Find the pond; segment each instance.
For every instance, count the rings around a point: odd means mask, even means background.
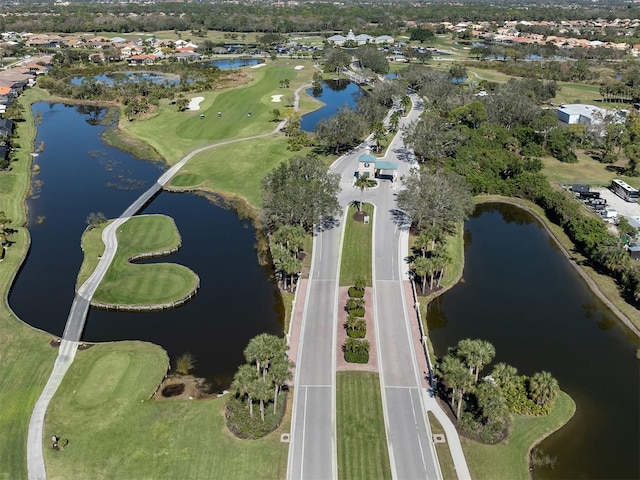
[[[168,75],[151,72],[118,72],[92,76],[88,78],[93,78],[96,82],[111,86],[118,82],[132,82],[137,83],[143,81],[147,81],[155,83],[167,83],[171,85],[175,85],[180,83],[180,77],[175,75]],[[76,85],[81,85],[82,83],[88,77],[82,76],[71,77],[71,84]]]
[[[187,351],[195,357],[197,363],[194,374],[207,378],[215,392],[227,387],[237,366],[243,363],[243,350],[250,338],[262,332],[282,335],[282,303],[269,271],[258,264],[255,248],[255,232],[250,221],[240,220],[233,211],[216,206],[206,199],[192,194],[171,194],[163,191],[143,213],[163,213],[174,218],[182,239],[182,248],[177,254],[156,260],[187,265],[201,277],[201,288],[193,300],[179,309],[150,313],[107,312],[91,309],[82,340],[91,342],[132,339],[151,341],[165,348],[172,359]],[[125,153],[107,146],[99,138],[106,127],[99,125],[104,112],[101,108],[81,106],[73,107],[58,104],[36,103],[32,109],[41,113],[36,145],[44,141],[44,151],[34,159],[41,171],[34,177],[34,195],[28,200],[29,222],[32,244],[28,257],[16,280],[9,299],[11,307],[23,321],[55,335],[61,335],[73,300],[76,277],[83,259],[79,244],[89,213],[101,211],[109,218],[116,217],[159,177],[165,165],[138,160]]]
[[[489,204],[478,206],[472,218],[465,223],[465,267],[462,281],[430,306],[427,317],[430,337],[438,356],[445,355],[448,348],[464,338],[480,338],[492,342],[496,349],[495,363],[505,362],[516,367],[520,373],[528,375],[544,370],[552,373],[577,404],[576,414],[566,426],[541,443],[544,452],[558,457],[555,469],[537,469],[533,472],[536,479],[597,478],[640,478],[639,458],[640,444],[640,401],[636,352],[638,341],[588,288],[584,281],[568,262],[544,228],[531,214],[511,205]],[[491,365],[481,373],[490,374]]]
[[[301,120],[301,130],[308,132],[314,132],[318,122],[323,119],[333,116],[342,108],[346,106],[356,111],[356,99],[361,94],[361,90],[355,83],[343,79],[339,80],[330,80],[322,81],[322,89],[309,89],[305,92],[325,104],[320,108],[303,116]]]
[[[215,66],[221,69],[235,69],[248,66],[253,66],[264,63],[264,59],[250,58],[235,58],[233,59],[227,59],[215,60],[205,63],[208,65]]]

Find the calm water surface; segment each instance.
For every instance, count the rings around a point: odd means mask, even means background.
[[[496,350],[495,362],[505,362],[516,367],[520,373],[529,375],[546,369],[559,380],[561,388],[572,396],[577,405],[576,414],[569,424],[541,443],[541,449],[559,458],[555,470],[543,469],[534,471],[534,477],[541,479],[565,479],[570,478],[603,479],[640,478],[640,398],[638,360],[634,357],[639,343],[590,290],[564,257],[542,226],[528,213],[514,206],[491,204],[477,207],[475,214],[465,225],[465,266],[463,280],[433,304],[428,313],[430,335],[437,355],[442,355],[462,338],[480,338],[494,343]],[[492,370],[490,366],[484,369],[485,374]]]
[[[221,69],[235,69],[247,66],[252,66],[264,63],[264,59],[248,58],[237,58],[235,59],[230,59],[214,60],[206,63],[209,65],[215,66]]]
[[[281,301],[268,271],[258,265],[254,248],[255,234],[250,221],[240,221],[234,212],[216,206],[201,196],[164,193],[154,200],[144,213],[162,213],[173,217],[181,234],[183,246],[177,254],[156,261],[181,263],[194,270],[201,277],[201,289],[193,301],[178,309],[152,313],[126,313],[91,310],[83,339],[89,341],[137,339],[151,341],[164,347],[173,358],[189,350],[197,360],[196,374],[208,378],[215,391],[226,387],[239,364],[243,363],[242,351],[250,338],[261,332],[282,335]],[[101,211],[109,218],[116,217],[162,173],[164,165],[141,161],[102,143],[99,136],[105,127],[97,125],[103,112],[100,108],[66,106],[59,104],[37,103],[32,110],[41,112],[42,122],[38,127],[37,146],[44,140],[44,151],[34,160],[40,167],[40,173],[34,177],[34,194],[28,201],[29,224],[32,240],[30,253],[10,295],[10,305],[22,320],[57,336],[62,333],[73,298],[76,278],[83,258],[79,243],[89,213]]]
[[[361,93],[360,88],[355,84],[347,80],[337,80],[333,81],[323,81],[321,90],[308,89],[307,93],[324,103],[322,107],[303,116],[301,120],[301,130],[311,132],[315,131],[317,123],[321,120],[335,115],[342,108],[346,106],[356,111],[356,99]]]

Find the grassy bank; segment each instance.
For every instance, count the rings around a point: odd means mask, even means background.
[[[344,241],[340,271],[340,286],[349,286],[354,285],[355,281],[359,276],[364,275],[367,286],[372,286],[371,264],[372,258],[373,205],[365,203],[362,208],[370,217],[370,221],[367,225],[363,222],[357,221],[352,218],[357,211],[357,206],[349,206],[347,212],[345,219],[345,223]]]
[[[96,302],[125,305],[142,305],[169,304],[183,299],[197,288],[198,278],[191,270],[183,266],[169,263],[133,264],[128,260],[137,255],[154,254],[176,250],[180,245],[180,235],[172,218],[162,215],[149,215],[131,218],[117,230],[118,247],[115,257],[104,278],[93,297]],[[103,243],[101,237],[102,229],[92,229],[83,235],[82,244],[85,257],[80,273],[79,286],[94,271],[103,250]]]
[[[463,447],[470,471],[473,478],[482,479],[492,478],[518,480],[530,480],[529,465],[529,451],[543,439],[566,424],[571,418],[575,411],[575,404],[569,395],[561,391],[556,400],[552,410],[549,415],[539,417],[514,415],[514,421],[508,439],[496,445],[484,445],[461,437]]]
[[[441,424],[432,412],[428,412],[428,419],[432,433],[445,435],[446,443],[435,443],[435,447],[439,463],[443,476],[444,480],[458,480],[458,478],[447,438],[444,430]]]
[[[351,480],[390,479],[391,475],[383,416],[379,378],[378,374],[362,372],[337,372],[336,377],[337,388],[336,397],[338,467],[338,478]]]
[[[151,478],[158,479],[191,478],[277,479],[285,476],[288,446],[279,442],[280,431],[289,431],[289,420],[277,431],[260,440],[246,441],[236,439],[226,429],[223,412],[225,399],[157,401],[148,399],[164,376],[168,361],[166,354],[160,347],[140,342],[123,342],[114,344],[102,344],[80,352],[53,400],[45,425],[46,436],[56,434],[71,441],[64,451],[53,451],[45,440],[45,457],[49,477],[71,479]]]
[[[31,90],[17,100],[25,107],[26,121],[17,123],[17,135],[14,139],[17,145],[17,160],[11,164],[11,170],[0,172],[0,209],[12,220],[11,227],[18,231],[8,238],[15,243],[7,250],[5,258],[0,263],[0,338],[0,363],[2,370],[0,379],[0,478],[15,479],[26,478],[26,448],[27,428],[33,407],[45,384],[58,351],[48,345],[51,335],[35,330],[21,322],[13,313],[8,305],[7,298],[11,284],[29,248],[29,234],[25,227],[26,217],[24,202],[30,186],[31,154],[36,133],[29,105],[34,97]],[[34,301],[37,301],[38,292],[34,292]]]

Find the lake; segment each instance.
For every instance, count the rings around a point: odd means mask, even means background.
[[[216,206],[206,199],[192,194],[173,194],[164,191],[147,208],[144,213],[162,213],[173,217],[182,237],[182,248],[177,254],[157,260],[187,265],[201,277],[201,288],[193,300],[179,309],[148,313],[107,312],[91,309],[82,340],[93,342],[136,339],[154,342],[166,349],[172,359],[187,351],[194,355],[197,362],[194,374],[207,378],[215,392],[227,387],[236,369],[243,361],[242,353],[249,339],[261,332],[283,335],[283,316],[282,303],[269,270],[259,265],[255,249],[255,232],[250,221],[240,220],[233,211]],[[44,143],[44,150],[34,161],[41,169],[33,178],[33,196],[28,200],[29,222],[32,244],[28,257],[17,278],[9,298],[10,305],[23,321],[55,335],[61,335],[72,303],[76,279],[83,257],[79,243],[89,213],[101,211],[109,218],[116,217],[157,179],[166,168],[164,164],[138,160],[128,154],[107,146],[99,139],[106,126],[99,125],[105,110],[95,107],[37,103],[31,108],[42,115],[35,144]]]
[[[442,356],[462,338],[478,338],[490,341],[497,348],[494,363],[505,362],[516,367],[520,373],[528,375],[545,369],[557,378],[562,389],[571,395],[577,405],[576,415],[566,426],[541,443],[541,449],[558,458],[555,469],[537,469],[533,472],[536,479],[584,478],[589,479],[640,478],[640,394],[638,378],[638,361],[635,357],[639,342],[590,290],[542,226],[531,214],[511,205],[488,204],[478,206],[475,213],[465,224],[465,267],[462,281],[430,306],[427,317],[430,337],[437,355]],[[483,369],[484,376],[492,371],[490,366]]]
[[[176,75],[168,75],[151,72],[119,72],[115,73],[111,73],[91,76],[96,82],[111,86],[118,82],[132,82],[137,83],[142,81],[146,81],[154,83],[166,83],[171,85],[180,84],[180,77]],[[88,77],[82,76],[71,77],[71,84],[76,85],[81,85],[82,83]]]
[[[309,89],[305,92],[325,104],[320,108],[301,117],[301,130],[308,132],[314,132],[318,122],[323,119],[337,114],[340,109],[346,106],[356,111],[356,99],[361,94],[361,90],[356,84],[346,80],[327,80],[322,82],[322,89]]]
[[[221,69],[235,69],[248,66],[252,66],[264,63],[264,59],[250,58],[235,58],[233,59],[228,59],[214,60],[205,63],[208,65],[215,66]]]

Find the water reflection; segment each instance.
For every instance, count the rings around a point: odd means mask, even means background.
[[[610,311],[587,287],[584,281],[557,248],[550,248],[548,232],[531,215],[512,205],[479,205],[474,215],[464,226],[473,237],[473,242],[465,245],[464,281],[446,293],[429,308],[427,319],[435,352],[441,356],[462,338],[480,338],[492,342],[496,349],[496,361],[509,363],[526,375],[543,370],[551,372],[559,381],[562,389],[570,394],[577,404],[577,413],[569,424],[543,442],[540,448],[559,459],[554,470],[542,469],[534,470],[534,477],[543,479],[586,478],[638,478],[640,474],[639,462],[640,440],[640,397],[636,351],[639,343],[620,322],[614,320]]]

